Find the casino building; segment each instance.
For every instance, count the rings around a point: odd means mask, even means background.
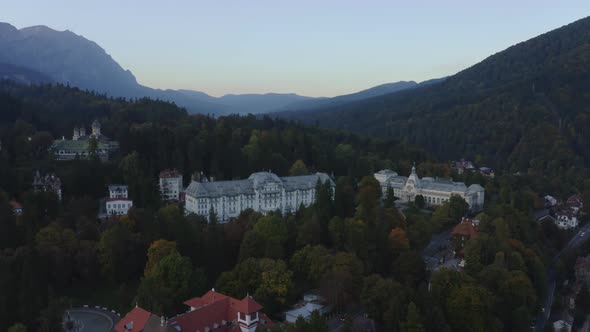
[[[478,184],[473,184],[468,187],[463,182],[454,182],[449,179],[445,179],[426,177],[420,179],[417,175],[415,167],[413,167],[409,177],[400,176],[398,173],[388,169],[377,172],[374,176],[380,184],[383,192],[383,196],[385,196],[388,188],[392,188],[395,197],[399,198],[400,202],[414,202],[416,195],[423,195],[426,205],[431,207],[441,205],[448,201],[453,194],[462,197],[468,203],[470,210],[475,212],[483,209],[485,192],[483,187]]]

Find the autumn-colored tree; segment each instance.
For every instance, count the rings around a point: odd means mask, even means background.
[[[409,241],[404,230],[398,227],[392,229],[389,235],[389,239],[391,246],[394,251],[398,253],[405,250],[409,249]]]
[[[153,274],[157,266],[161,260],[165,257],[169,255],[178,253],[176,245],[176,242],[163,239],[161,239],[153,242],[148,249],[147,256],[147,260],[144,271],[144,276],[149,276]]]

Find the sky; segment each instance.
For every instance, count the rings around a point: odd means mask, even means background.
[[[155,88],[188,89],[202,91],[215,96],[231,93],[295,93],[308,96],[332,96],[351,93],[384,83],[406,80],[420,81],[454,74],[512,45],[590,15],[590,0],[497,0],[493,1],[441,0],[400,1],[396,0],[212,0],[208,1],[192,0],[50,0],[0,0],[0,20],[21,28],[34,25],[45,25],[58,30],[70,30],[98,43],[124,68],[130,70],[141,84]]]

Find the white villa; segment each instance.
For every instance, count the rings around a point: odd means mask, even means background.
[[[557,217],[555,222],[558,227],[562,229],[572,229],[577,227],[578,225],[578,221],[577,216],[573,213],[569,211],[561,211],[557,213]]]
[[[275,174],[270,172],[259,172],[251,175],[248,179],[229,181],[201,182],[193,181],[185,191],[185,214],[194,213],[208,218],[211,210],[215,213],[220,221],[225,222],[232,218],[236,217],[243,211],[249,208],[264,214],[278,210],[283,213],[294,212],[302,205],[307,207],[315,201],[315,191],[318,181],[323,183],[328,182],[334,188],[334,183],[326,173],[318,173],[311,175],[284,177],[279,177]]]
[[[107,215],[126,215],[131,207],[133,206],[133,201],[128,198],[128,187],[124,185],[110,185],[108,189],[109,189],[109,198],[106,199],[105,206]]]
[[[478,184],[473,184],[468,187],[463,183],[459,182],[454,182],[449,179],[445,179],[425,177],[421,179],[417,176],[415,167],[413,167],[409,177],[400,176],[398,173],[388,169],[377,172],[373,175],[378,181],[382,188],[384,197],[387,193],[387,189],[392,187],[394,196],[398,198],[402,202],[414,202],[416,195],[422,195],[427,206],[436,206],[441,205],[448,201],[453,194],[462,197],[468,204],[471,211],[479,211],[483,209],[484,199],[484,188]]]

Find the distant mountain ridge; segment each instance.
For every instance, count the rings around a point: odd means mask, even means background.
[[[185,90],[155,89],[141,85],[130,71],[123,68],[104,50],[98,44],[68,30],[59,31],[40,25],[19,29],[7,23],[0,22],[0,63],[21,68],[21,72],[28,70],[29,79],[21,74],[17,76],[12,68],[13,75],[4,75],[4,79],[12,79],[26,83],[51,81],[66,84],[116,97],[135,98],[147,97],[174,102],[193,113],[204,113],[212,115],[262,113],[332,105],[347,101],[398,91],[415,86],[416,82],[401,82],[382,85],[350,95],[331,98],[317,98],[302,96],[290,93],[246,94],[237,95],[229,94],[218,98],[199,91]],[[33,79],[33,72],[40,74]]]
[[[414,81],[401,81],[393,83],[386,83],[364,90],[355,93],[328,98],[319,98],[293,103],[282,109],[278,110],[278,113],[285,112],[296,112],[308,110],[329,108],[350,102],[361,101],[361,100],[393,93],[399,92],[442,82],[447,78],[443,78],[433,79],[418,83]]]
[[[297,112],[277,113],[278,116],[322,126],[349,130],[357,133],[399,138],[409,143],[419,145],[444,160],[463,157],[481,160],[487,164],[513,172],[530,173],[546,175],[581,174],[575,167],[590,166],[590,102],[590,16],[503,50],[437,84],[342,104],[328,108],[320,108]]]

